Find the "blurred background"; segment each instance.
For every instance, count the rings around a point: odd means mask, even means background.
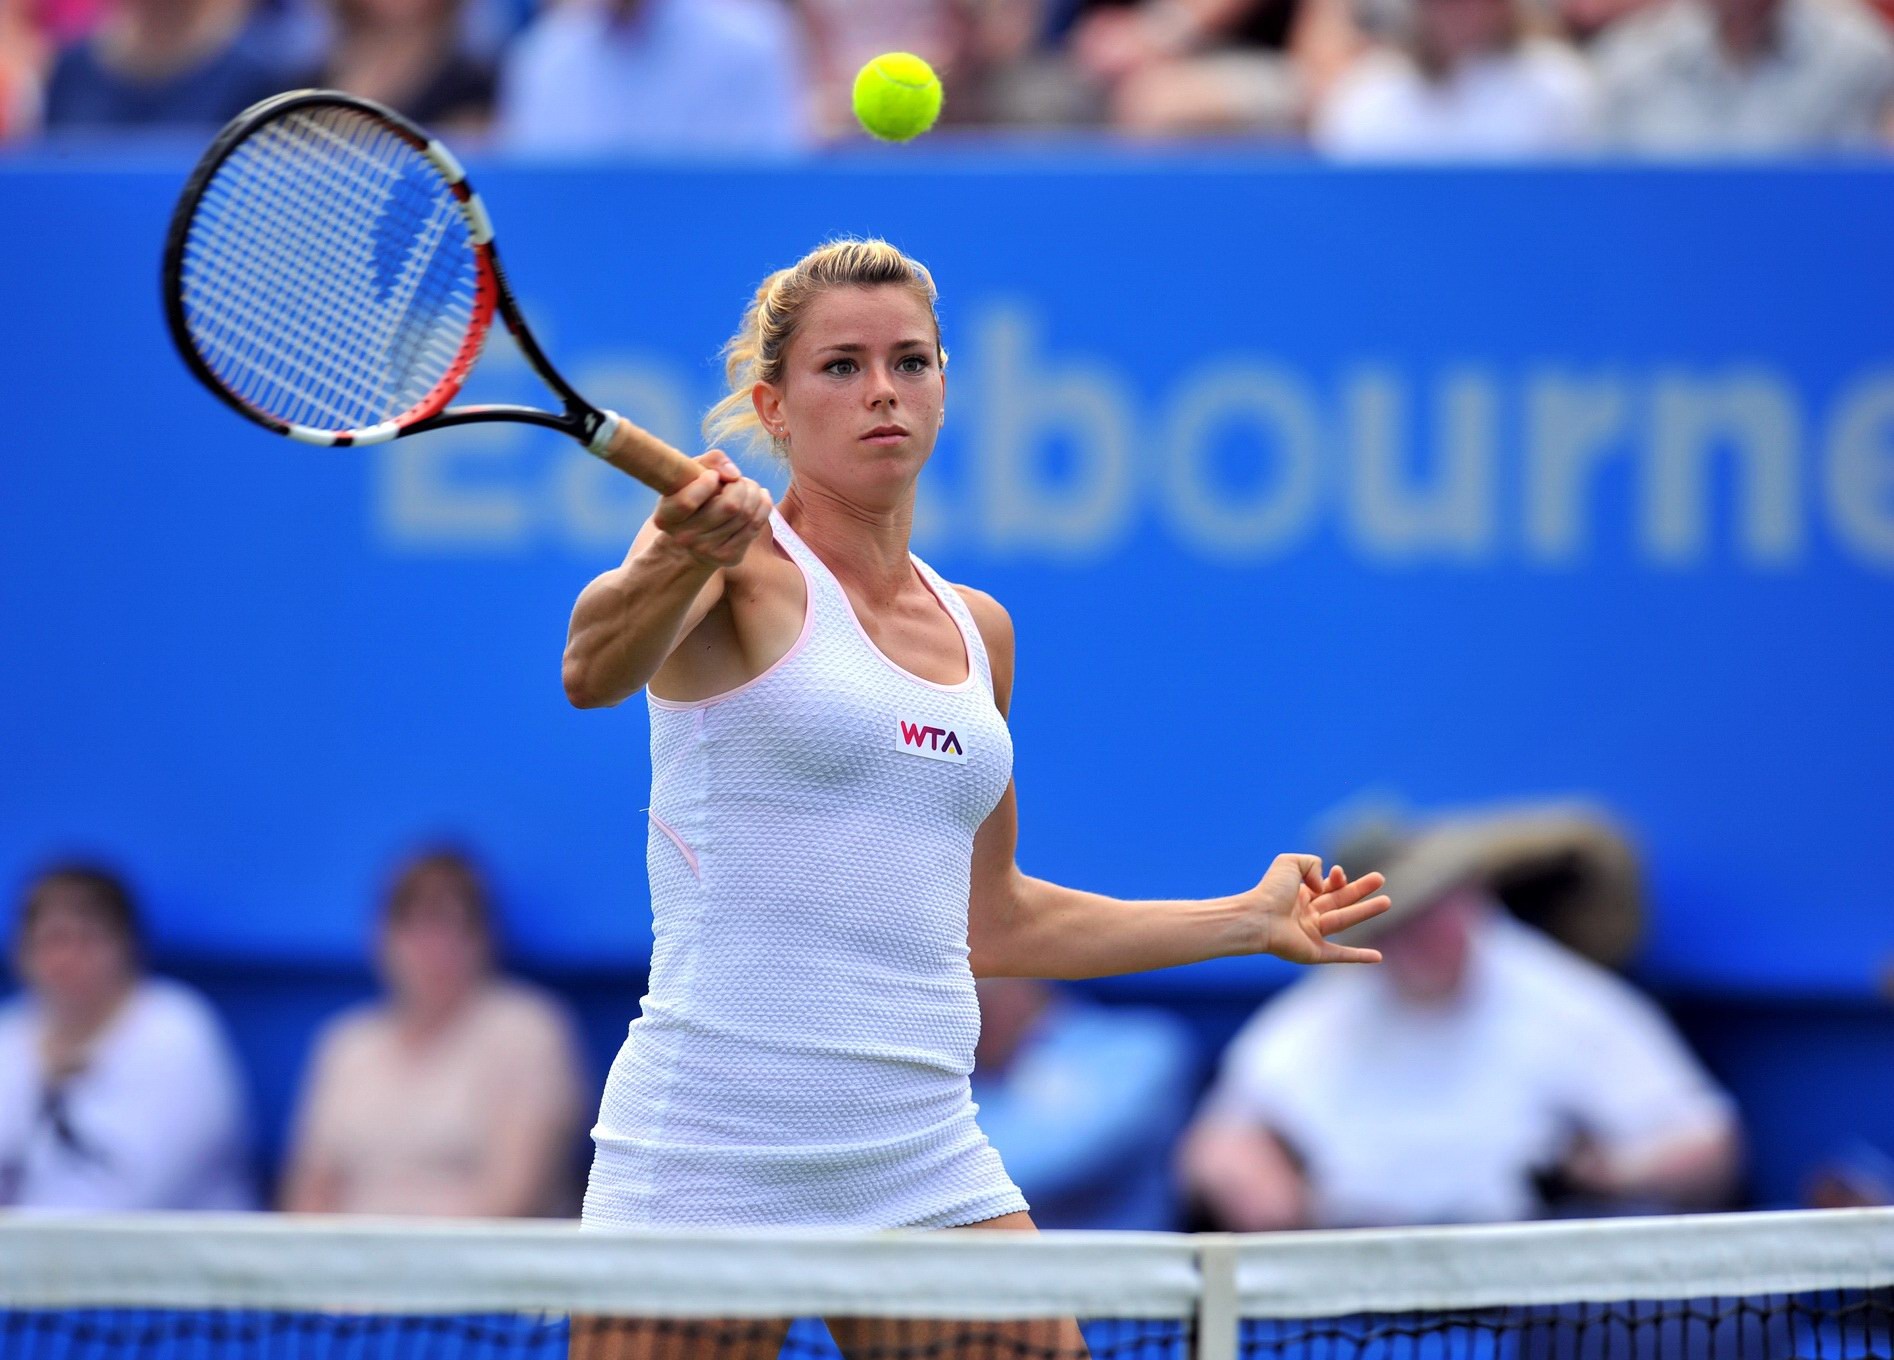
[[[581,585],[620,559],[651,498],[552,434],[493,426],[352,452],[297,449],[239,421],[188,379],[159,317],[158,253],[180,182],[216,125],[263,94],[318,83],[378,98],[441,130],[482,186],[527,316],[576,386],[688,449],[722,379],[714,356],[760,277],[835,233],[885,235],[935,270],[949,352],[949,422],[924,488],[918,551],[1010,607],[1020,636],[1014,725],[1026,871],[1121,896],[1209,896],[1249,887],[1279,850],[1311,850],[1407,887],[1383,971],[1311,978],[1259,958],[1058,988],[989,985],[977,1091],[985,1124],[1044,1225],[1254,1228],[1894,1200],[1894,920],[1875,847],[1890,845],[1894,596],[1893,14],[1827,0],[0,0],[0,311],[10,403],[0,453],[0,863],[15,993],[0,1015],[0,1204],[571,1214],[596,1092],[640,996],[649,949],[644,706],[571,711],[558,682],[566,616]],[[942,129],[908,148],[869,144],[847,113],[854,69],[891,48],[929,58],[948,88]],[[538,401],[531,373],[499,336],[475,376],[475,396]]]

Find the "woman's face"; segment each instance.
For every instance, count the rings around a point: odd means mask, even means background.
[[[486,975],[489,959],[489,944],[472,908],[455,884],[444,876],[425,876],[413,885],[410,897],[382,930],[380,957],[384,979],[397,1004],[428,1012],[446,1011],[471,994]]]
[[[83,888],[54,884],[42,889],[44,896],[19,943],[18,966],[24,984],[53,1017],[79,1019],[95,1015],[121,993],[136,973],[128,943],[86,905]]]
[[[928,306],[904,287],[890,285],[867,288],[841,288],[822,294],[810,304],[788,346],[779,384],[758,383],[752,397],[769,432],[787,436],[789,464],[795,477],[867,506],[888,505],[907,495],[935,445],[944,413],[944,376],[939,362],[935,327]]]

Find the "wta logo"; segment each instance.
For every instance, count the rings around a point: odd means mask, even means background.
[[[968,758],[956,733],[938,726],[924,725],[898,720],[898,735],[896,749],[906,754],[958,764],[966,763]]]

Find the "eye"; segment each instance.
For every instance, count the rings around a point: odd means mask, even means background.
[[[837,374],[839,376],[845,376],[855,371],[855,361],[850,358],[838,358],[825,365],[823,371]]]
[[[901,371],[909,373],[917,373],[925,371],[932,366],[925,356],[918,354],[911,354],[901,359],[898,364]]]

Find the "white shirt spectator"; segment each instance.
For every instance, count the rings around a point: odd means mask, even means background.
[[[201,995],[171,980],[141,980],[95,1045],[84,1069],[55,1086],[44,1068],[41,1019],[30,997],[0,1007],[0,1205],[47,1210],[126,1211],[165,1209],[235,1210],[255,1207],[247,1159],[247,1106],[235,1061],[217,1017]]]
[[[1658,154],[1687,155],[1773,154],[1869,147],[1879,143],[1894,100],[1894,44],[1873,14],[1850,0],[1781,0],[1775,13],[1775,43],[1753,61],[1735,62],[1720,42],[1710,8],[1693,0],[1676,0],[1655,10],[1631,16],[1607,32],[1594,51],[1602,86],[1605,138],[1614,147]]]
[[[786,153],[806,148],[813,141],[802,42],[787,6],[767,0],[643,0],[626,7],[611,0],[569,0],[549,8],[518,38],[502,67],[496,141],[507,150],[553,154],[751,152]]]
[[[1346,72],[1315,117],[1312,134],[1316,147],[1331,156],[1353,159],[1502,159],[1575,152],[1591,145],[1596,105],[1591,77],[1582,60],[1561,43],[1529,38],[1508,52],[1475,58],[1442,77],[1429,77],[1403,52],[1385,48],[1365,55]]]
[[[1211,1117],[1263,1125],[1285,1141],[1304,1164],[1315,1225],[1335,1226],[1517,1220],[1538,1212],[1533,1172],[1557,1164],[1580,1132],[1613,1154],[1633,1156],[1669,1139],[1728,1128],[1733,1106],[1701,1068],[1654,1004],[1616,977],[1511,918],[1497,914],[1474,938],[1464,992],[1435,1007],[1407,1003],[1376,970],[1329,970],[1293,986],[1252,1018],[1230,1047],[1206,1108]]]

